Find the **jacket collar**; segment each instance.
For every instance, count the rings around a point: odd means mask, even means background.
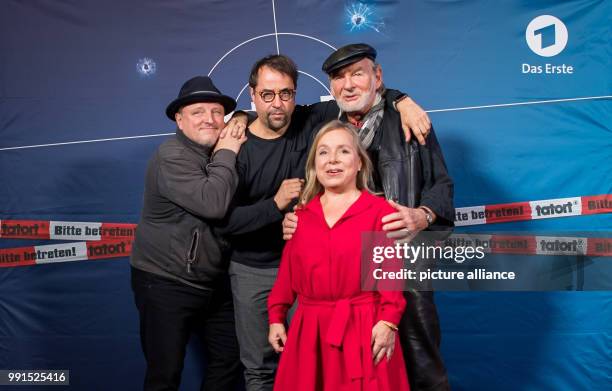
[[[184,145],[193,150],[199,154],[203,154],[209,156],[213,148],[214,147],[208,146],[204,146],[197,143],[188,138],[181,129],[177,128],[176,131],[176,136],[179,141]]]

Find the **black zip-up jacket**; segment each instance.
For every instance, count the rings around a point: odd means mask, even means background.
[[[211,148],[201,146],[187,138],[180,129],[176,135],[162,144],[149,162],[145,180],[144,203],[141,218],[137,229],[130,262],[133,267],[155,274],[179,280],[189,285],[205,289],[213,289],[220,276],[227,272],[228,250],[211,228],[211,223],[224,217],[238,185],[238,178],[235,166],[236,154],[228,149],[219,150],[210,157]]]

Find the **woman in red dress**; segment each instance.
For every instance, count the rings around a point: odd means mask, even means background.
[[[285,246],[278,276],[268,300],[270,329],[269,340],[275,350],[282,353],[274,387],[275,391],[353,391],[408,391],[409,387],[400,345],[395,332],[406,304],[401,291],[361,291],[361,233],[365,231],[382,231],[381,218],[395,210],[383,199],[370,194],[367,185],[371,169],[371,164],[354,128],[339,121],[332,121],[317,134],[306,164],[307,181],[302,200],[305,205],[298,213],[300,223],[293,237]],[[297,297],[298,306],[287,337],[285,326],[286,316]]]

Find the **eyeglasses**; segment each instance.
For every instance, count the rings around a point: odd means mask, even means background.
[[[284,89],[278,92],[269,90],[265,90],[258,92],[261,98],[264,102],[269,103],[273,101],[277,94],[282,101],[288,101],[292,99],[295,95],[296,91],[289,89]]]

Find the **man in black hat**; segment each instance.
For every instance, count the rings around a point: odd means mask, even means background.
[[[206,375],[200,390],[232,390],[240,374],[240,369],[231,296],[228,279],[226,250],[211,228],[211,224],[225,215],[238,184],[238,178],[235,166],[237,154],[245,140],[244,126],[234,121],[225,128],[224,115],[234,110],[236,103],[233,99],[220,93],[208,77],[199,76],[189,80],[183,85],[177,98],[167,106],[166,115],[177,124],[176,135],[163,143],[150,160],[145,179],[144,204],[131,256],[132,286],[140,318],[141,342],[147,365],[144,390],[178,390],[186,347],[192,332],[199,333],[208,357]]]
[[[322,69],[329,75],[331,91],[338,106],[325,114],[327,119],[337,118],[355,125],[359,130],[360,137],[372,160],[374,167],[374,191],[383,192],[397,212],[383,218],[383,229],[389,232],[390,236],[411,240],[422,230],[435,231],[442,237],[450,233],[454,224],[453,183],[448,174],[440,146],[432,128],[427,140],[427,145],[405,140],[402,133],[401,119],[388,100],[383,98],[382,68],[376,61],[377,50],[366,44],[351,44],[338,49],[325,60]],[[405,293],[407,306],[398,329],[412,391],[449,391],[447,374],[439,349],[441,337],[437,312],[432,290],[407,289]],[[290,238],[297,225],[297,216],[288,213],[283,223],[283,232],[286,239]],[[314,135],[323,124],[309,124],[314,127],[310,132]],[[394,101],[401,101],[401,96]]]

